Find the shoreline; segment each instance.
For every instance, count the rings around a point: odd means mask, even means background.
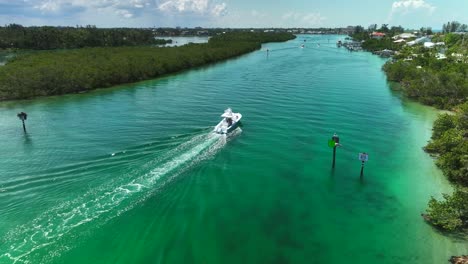
[[[89,48],[55,51],[45,51],[21,56],[0,68],[0,101],[28,99],[45,96],[81,93],[99,88],[104,88],[158,78],[167,74],[173,74],[238,57],[259,49],[263,43],[274,42],[284,42],[295,38],[297,36],[290,34],[264,33],[238,33],[223,34],[210,38],[209,43],[197,44],[191,44],[178,47],[161,47],[145,46],[135,47]]]
[[[467,264],[468,262],[468,255],[463,255],[461,256],[452,256],[449,261],[453,264]]]
[[[387,79],[387,81],[391,83],[388,88],[394,92],[398,93],[402,97],[399,99],[404,99],[418,104],[425,107],[429,107],[433,108],[437,113],[436,119],[432,121],[432,129],[431,136],[426,144],[423,148],[424,153],[432,158],[433,163],[440,172],[440,173],[443,178],[442,180],[446,181],[449,186],[450,190],[449,194],[452,195],[455,191],[460,185],[455,182],[450,181],[446,173],[441,169],[437,163],[437,159],[439,158],[439,154],[430,153],[430,152],[426,150],[427,144],[433,141],[434,132],[434,128],[435,122],[439,119],[442,114],[455,115],[454,111],[436,108],[435,106],[426,104],[420,101],[415,99],[408,96],[403,93],[402,83],[398,81],[393,81],[388,79],[388,75],[386,71],[382,68],[381,70],[384,72]],[[425,223],[429,225],[442,231],[448,231],[443,228],[434,224],[434,222],[430,215],[427,213],[428,208],[426,206],[426,211],[419,214]],[[462,255],[456,256],[452,255],[447,261],[453,264],[468,264],[468,255]],[[394,55],[394,52],[390,53],[383,51],[379,52],[364,50],[364,51],[380,57],[381,58],[385,58],[392,59]],[[446,199],[441,193],[448,193],[442,190],[440,192],[439,199]],[[394,85],[398,87],[398,89],[393,89]]]
[[[75,164],[75,156],[88,160],[122,161],[114,170],[141,168],[144,160],[136,155],[134,164],[122,158],[144,152],[167,160],[163,153],[171,153],[180,144],[205,131],[219,115],[217,110],[226,104],[225,95],[235,90],[236,95],[230,103],[248,116],[249,121],[242,136],[227,144],[227,148],[195,170],[186,174],[161,192],[162,196],[171,198],[166,205],[173,205],[172,197],[189,197],[184,200],[195,205],[201,200],[208,204],[202,219],[216,219],[211,222],[198,222],[178,209],[187,207],[173,206],[168,213],[182,212],[166,223],[158,223],[166,214],[157,215],[152,209],[167,208],[153,200],[143,201],[138,209],[118,217],[96,235],[92,232],[88,243],[74,231],[65,236],[64,245],[79,244],[79,248],[65,252],[56,261],[80,261],[82,253],[105,260],[123,256],[105,249],[105,240],[119,230],[121,245],[138,240],[134,234],[145,230],[138,228],[139,219],[146,219],[155,222],[140,222],[166,230],[176,223],[180,225],[196,223],[189,231],[195,231],[193,241],[207,236],[206,243],[201,243],[199,257],[218,253],[221,261],[231,248],[221,251],[205,245],[233,241],[232,234],[243,232],[247,235],[267,241],[276,239],[263,231],[272,227],[270,215],[292,217],[278,237],[285,233],[294,237],[294,243],[305,246],[292,257],[303,257],[302,252],[324,252],[316,256],[323,262],[339,263],[346,260],[340,252],[355,253],[360,262],[401,260],[429,263],[445,263],[449,256],[462,253],[455,250],[452,241],[434,232],[413,213],[421,211],[428,196],[441,186],[437,180],[441,176],[421,148],[430,135],[430,125],[435,115],[432,108],[404,100],[402,104],[397,95],[387,90],[385,78],[376,65],[385,61],[368,55],[352,68],[353,74],[364,70],[372,75],[372,84],[361,88],[362,78],[355,74],[350,82],[356,90],[344,88],[348,82],[334,84],[327,82],[341,71],[325,71],[322,81],[315,86],[282,72],[285,65],[291,65],[291,71],[299,77],[312,70],[295,61],[313,61],[314,55],[295,48],[293,60],[286,56],[266,58],[264,52],[257,51],[207,70],[189,72],[162,80],[152,80],[122,88],[103,89],[81,96],[66,96],[21,103],[5,111],[7,129],[5,145],[15,149],[14,138],[23,146],[20,124],[15,116],[17,107],[31,111],[31,138],[25,150],[44,148],[53,155],[69,157],[59,168]],[[350,148],[339,150],[338,170],[330,174],[330,151],[322,141],[330,117],[336,117],[342,131],[338,133]],[[359,166],[353,146],[370,151],[372,160],[366,170],[364,182],[358,180]],[[163,248],[168,242],[162,242],[160,247],[128,247],[128,259],[137,261],[137,251],[154,258],[165,251],[151,251],[151,248]],[[234,224],[252,210],[264,212],[264,217],[252,217],[255,224],[248,229]],[[332,106],[341,103],[346,113],[354,113],[346,109],[362,110],[357,94],[370,104],[368,110],[344,116],[342,111]],[[270,119],[261,114],[266,112],[281,119],[266,130],[261,126]],[[325,87],[332,94],[343,92],[348,96],[336,96],[330,103],[320,104],[330,96],[317,88]],[[108,180],[121,176],[95,177],[100,171],[90,169],[89,177],[107,184]],[[194,178],[210,184],[214,192],[201,192],[199,181],[192,185]],[[321,65],[317,63],[309,80],[320,78]],[[283,106],[297,105],[292,111],[294,119],[287,118],[288,108],[277,107],[278,101]],[[324,116],[316,115],[304,126],[304,114],[323,112]],[[258,99],[262,99],[268,95],[263,112],[259,112]],[[226,190],[234,185],[237,190],[218,197],[219,190]],[[226,164],[232,173],[220,172],[217,164]],[[241,246],[245,253],[254,250],[256,243]],[[53,249],[46,247],[36,253],[37,259]],[[98,220],[82,226],[83,230],[100,225]],[[270,76],[269,81],[259,85],[257,76]],[[279,249],[288,250],[288,243],[271,249],[272,255]],[[81,196],[83,191],[73,184],[73,195]],[[185,240],[180,248],[190,250],[192,242]],[[258,202],[258,206],[252,206],[252,197],[266,197]],[[284,128],[296,128],[291,137],[284,133]],[[257,160],[259,165],[253,169],[246,160]],[[25,152],[25,162],[38,156]],[[187,195],[186,188],[191,188],[199,196]],[[272,144],[287,151],[280,153],[271,148]],[[232,206],[232,197],[245,197]],[[286,158],[284,163],[275,163],[276,157]],[[72,200],[73,196],[62,191],[64,198]],[[274,70],[264,66],[269,65],[278,60]],[[156,237],[158,228],[147,231]],[[162,166],[152,163],[148,171]],[[150,237],[149,242],[157,243],[162,240]],[[212,185],[212,178],[225,185]],[[225,232],[217,227],[235,227]],[[381,134],[370,133],[362,138],[362,130]],[[287,80],[293,81],[294,85],[284,87]],[[290,46],[298,40],[276,46]],[[356,58],[348,57],[347,62],[354,63]],[[287,210],[278,214],[278,206]],[[257,186],[267,186],[266,193]],[[92,164],[99,168],[107,163]],[[7,162],[19,168],[18,162]],[[263,261],[254,253],[255,261]],[[158,146],[167,146],[161,153]],[[19,242],[26,236],[18,234]],[[134,196],[126,201],[133,204]],[[343,247],[336,248],[337,240]],[[424,161],[412,167],[419,159]],[[354,240],[355,234],[363,238]],[[302,212],[312,212],[303,217]],[[219,208],[226,208],[218,215]],[[339,53],[332,57],[340,59]],[[302,170],[296,174],[296,167]]]

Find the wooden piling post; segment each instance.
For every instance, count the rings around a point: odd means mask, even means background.
[[[335,168],[335,164],[336,154],[336,147],[337,146],[333,147],[333,157],[332,168]]]
[[[22,122],[24,133],[26,133],[25,120],[27,120],[27,114],[25,112],[21,112],[17,114],[18,117]]]
[[[332,168],[335,168],[336,152],[336,148],[341,145],[339,143],[339,138],[337,134],[335,132],[328,144],[330,146],[328,147],[333,147],[333,155]]]
[[[366,162],[362,161],[360,175],[361,180],[363,176],[364,164]]]

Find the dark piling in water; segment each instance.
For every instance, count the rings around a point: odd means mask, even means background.
[[[22,122],[24,132],[26,133],[25,120],[27,120],[27,114],[25,112],[21,112],[17,114],[18,117]]]

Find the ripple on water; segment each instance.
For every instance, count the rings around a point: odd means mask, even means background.
[[[153,168],[148,172],[137,170],[131,175],[122,175],[120,179],[93,189],[80,197],[63,203],[42,213],[30,222],[9,231],[6,236],[1,239],[5,242],[0,247],[4,253],[0,255],[0,259],[5,258],[26,263],[33,261],[30,257],[38,250],[47,247],[47,251],[64,250],[60,247],[54,249],[52,245],[57,243],[63,236],[88,223],[93,222],[93,227],[87,225],[88,229],[100,226],[116,216],[130,209],[160,188],[167,182],[167,176],[174,177],[184,170],[200,161],[211,157],[223,147],[226,141],[225,136],[214,134],[210,132],[194,136],[167,153],[146,165]],[[164,176],[166,180],[160,178]],[[35,190],[27,190],[30,192]]]
[[[155,80],[82,94],[10,103],[0,103],[2,132],[0,136],[0,148],[3,154],[0,162],[0,263],[56,263],[81,263],[90,261],[116,263],[145,263],[157,260],[163,263],[249,263],[280,262],[309,263],[311,259],[318,263],[346,263],[351,258],[360,263],[443,263],[450,254],[466,253],[466,246],[433,232],[419,217],[431,195],[439,196],[441,191],[450,191],[441,180],[432,160],[420,150],[429,137],[434,113],[399,98],[395,93],[390,92],[381,69],[384,60],[366,53],[349,53],[333,45],[340,36],[315,36],[303,36],[286,43],[268,43],[263,49],[229,61]],[[243,114],[242,135],[234,140],[210,137],[209,133],[227,106]],[[326,144],[334,132],[340,135],[342,146],[337,151],[337,168],[330,170],[332,150]],[[370,154],[363,181],[359,180],[360,163],[356,155],[364,150]],[[28,112],[28,134],[24,135],[16,117],[18,111]],[[298,49],[304,38],[308,42],[305,48]],[[264,48],[271,50],[267,59]]]

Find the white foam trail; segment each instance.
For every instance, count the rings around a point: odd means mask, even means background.
[[[196,136],[167,154],[164,163],[144,174],[131,180],[130,182],[118,185],[104,186],[88,192],[80,198],[73,200],[51,209],[39,216],[30,223],[20,226],[8,232],[6,236],[1,240],[0,251],[0,263],[7,261],[14,263],[32,263],[31,256],[36,250],[53,245],[61,238],[80,226],[94,221],[99,218],[100,222],[96,223],[91,227],[101,225],[124,212],[129,210],[152,194],[157,187],[163,186],[166,182],[159,182],[160,178],[170,173],[174,174],[171,178],[177,175],[185,169],[200,161],[212,156],[226,144],[226,136],[211,134]],[[49,256],[58,256],[64,251],[70,249],[71,245],[48,249]]]

